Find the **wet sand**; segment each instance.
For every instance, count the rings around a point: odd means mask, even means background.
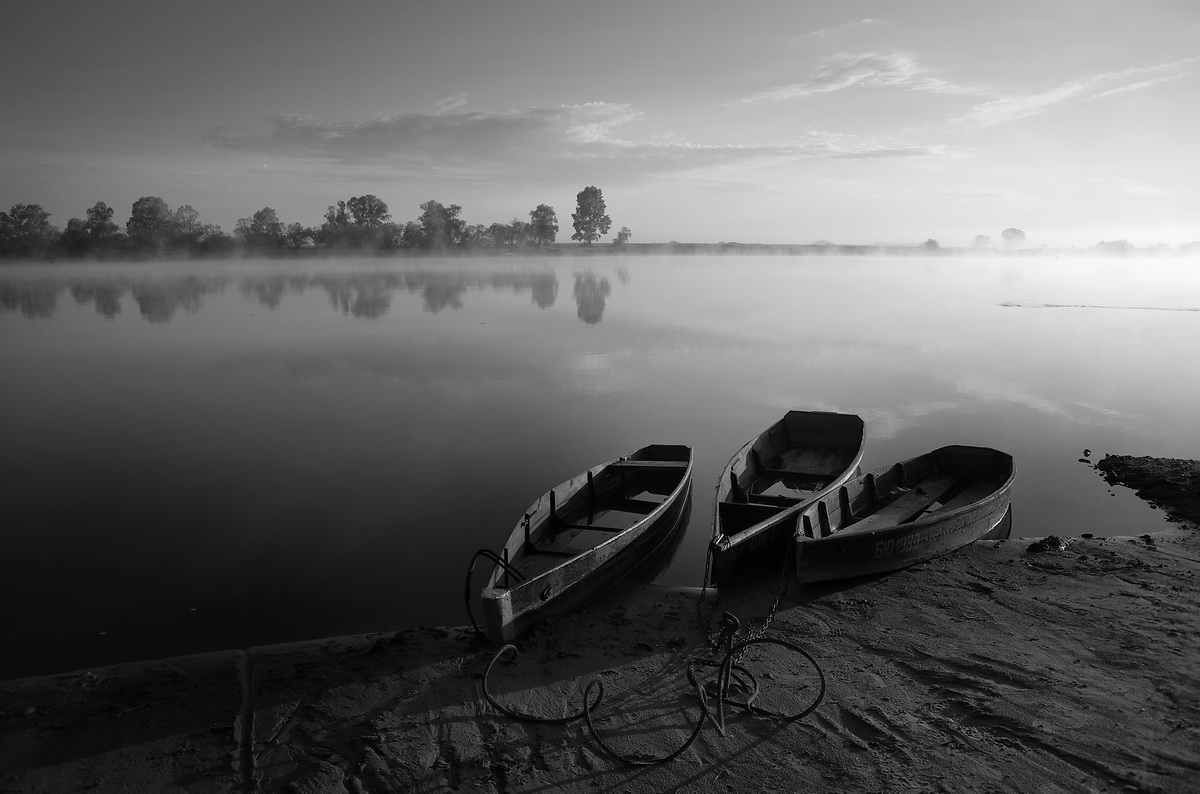
[[[1127,536],[1035,543],[1031,540],[987,541],[896,574],[819,589],[790,587],[770,631],[814,656],[828,684],[817,710],[794,723],[727,707],[724,736],[709,722],[679,758],[662,766],[629,766],[603,752],[580,720],[561,725],[524,723],[499,714],[484,698],[482,674],[494,651],[463,628],[429,628],[203,655],[0,683],[0,791],[569,791],[1193,791],[1200,774],[1200,518],[1193,503],[1196,462],[1131,458],[1097,466],[1116,482],[1168,483],[1150,498],[1176,518],[1177,524],[1128,527]],[[606,693],[594,714],[600,735],[620,752],[665,756],[687,740],[700,710],[684,672],[689,658],[707,655],[695,591],[636,586],[521,639],[514,664],[497,663],[490,682],[501,704],[553,718],[577,712],[588,681],[601,680]],[[752,649],[742,661],[762,686],[755,705],[773,712],[800,712],[820,691],[816,672],[807,661],[779,645]],[[747,619],[768,614],[779,572],[765,571],[706,606]]]

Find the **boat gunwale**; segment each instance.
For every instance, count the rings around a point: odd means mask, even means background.
[[[579,480],[581,485],[586,484],[587,474],[591,473],[594,477],[613,464],[625,460],[652,446],[667,446],[683,448],[688,451],[687,466],[679,470],[679,480],[668,495],[655,508],[628,527],[612,533],[610,537],[595,545],[569,557],[564,556],[560,562],[535,575],[509,587],[498,586],[498,580],[504,574],[500,566],[495,567],[481,593],[482,597],[504,597],[496,594],[511,594],[533,585],[549,575],[559,572],[562,568],[599,553],[602,549],[644,529],[658,520],[679,501],[683,490],[690,486],[694,465],[694,448],[685,444],[655,444],[641,447],[628,454],[615,457],[596,465],[565,480],[538,496],[525,512],[532,515],[538,506],[546,502],[551,492],[559,493],[565,487]],[[501,548],[507,548],[515,538],[524,538],[523,523],[519,521]],[[574,493],[581,489],[577,486],[569,489],[568,493]]]
[[[731,456],[723,468],[716,484],[714,509],[710,544],[716,551],[721,552],[735,547],[792,516],[814,506],[816,502],[825,498],[854,478],[866,451],[866,425],[859,415],[828,411],[809,411],[801,409],[790,409],[781,417],[748,441]],[[752,446],[785,421],[790,413],[797,413],[856,418],[860,422],[858,445],[851,462],[825,486],[810,497],[802,499],[755,523],[733,534],[722,533],[720,523],[720,506],[731,489],[730,474],[738,461],[748,461]]]
[[[965,448],[993,452],[1008,458],[1009,470],[1007,478],[992,492],[971,503],[946,511],[939,510],[908,522],[892,524],[858,533],[853,533],[854,525],[840,527],[821,537],[809,537],[801,533],[795,533],[796,542],[811,543],[834,540],[844,537],[872,537],[881,534],[897,534],[927,527],[990,504],[1010,494],[1016,475],[1016,464],[1013,456],[995,448],[966,445],[945,445],[938,448],[899,462],[878,468],[853,479],[853,482],[864,481],[868,475],[880,476],[894,467],[931,456],[940,451],[952,448]],[[838,494],[830,493],[821,496],[805,507],[804,513],[818,509],[817,502],[824,502]],[[849,481],[838,488],[846,487]]]

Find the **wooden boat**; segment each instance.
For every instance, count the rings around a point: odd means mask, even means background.
[[[1012,456],[994,449],[965,446],[948,446],[856,478],[815,502],[800,513],[800,528],[795,541],[797,577],[803,582],[831,580],[892,571],[928,560],[987,537],[1007,537],[1011,528],[1011,489],[1016,474]]]
[[[692,471],[692,448],[681,445],[651,445],[597,466],[566,481],[539,497],[525,512],[511,534],[481,594],[484,630],[493,643],[506,643],[549,615],[566,613],[588,601],[634,570],[647,568],[672,549],[671,541],[683,531],[690,506]]]
[[[713,583],[719,586],[761,559],[780,559],[795,532],[797,515],[814,500],[856,476],[865,448],[864,422],[857,415],[811,411],[789,411],[784,417],[739,449],[725,466],[717,485],[713,532],[710,548]]]

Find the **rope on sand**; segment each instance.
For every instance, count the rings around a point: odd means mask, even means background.
[[[520,721],[548,724],[567,724],[583,718],[592,737],[607,754],[626,764],[647,766],[668,763],[686,751],[698,737],[706,718],[712,722],[722,736],[726,735],[724,713],[725,704],[787,723],[801,719],[814,711],[823,700],[826,690],[826,681],[823,671],[814,657],[798,645],[782,639],[761,636],[734,643],[739,621],[727,612],[718,644],[722,651],[720,660],[694,658],[688,661],[686,673],[699,701],[700,711],[689,737],[674,752],[658,757],[642,753],[623,753],[613,748],[599,733],[593,721],[593,711],[599,707],[604,697],[603,683],[597,678],[591,680],[584,689],[582,710],[566,717],[552,718],[518,712],[503,705],[492,694],[489,687],[489,676],[496,662],[507,655],[506,664],[515,661],[518,649],[511,644],[503,646],[490,660],[483,677],[483,690],[486,699],[497,711]],[[820,684],[819,691],[811,704],[799,712],[789,715],[775,713],[755,706],[754,702],[758,695],[758,683],[753,674],[738,662],[749,647],[756,645],[777,645],[803,656],[816,670]],[[707,690],[696,673],[699,667],[716,667],[716,715],[710,709]],[[729,697],[730,685],[734,682],[750,693],[744,701]]]

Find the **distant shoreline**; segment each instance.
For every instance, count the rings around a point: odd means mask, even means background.
[[[1200,254],[1200,250],[1189,246],[1167,249],[1130,249],[1125,252],[1102,251],[1091,248],[1031,248],[1011,249],[960,247],[930,247],[923,245],[783,244],[726,242],[712,243],[690,243],[669,242],[609,244],[554,243],[546,246],[500,247],[454,247],[442,249],[386,249],[309,247],[268,253],[236,251],[209,253],[171,251],[153,252],[116,252],[78,257],[27,258],[1,258],[0,265],[31,264],[157,262],[167,261],[290,260],[305,261],[349,257],[380,259],[469,258],[479,257],[640,256],[670,255],[833,256],[1018,257],[1077,257],[1119,259],[1132,257],[1179,258]]]

